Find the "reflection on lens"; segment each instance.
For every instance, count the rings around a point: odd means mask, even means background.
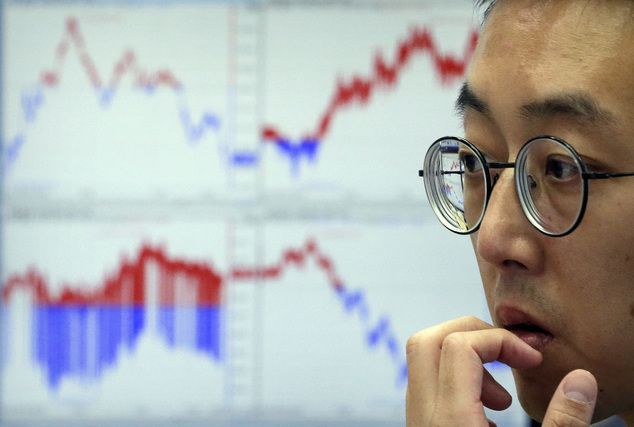
[[[534,140],[527,144],[518,155],[515,174],[518,186],[520,201],[527,217],[537,228],[549,234],[556,235],[565,234],[575,223],[582,209],[584,186],[582,175],[582,167],[578,158],[571,150],[559,141],[552,139],[543,138]]]
[[[464,172],[463,176],[464,212],[464,218],[468,229],[476,228],[484,213],[484,208],[486,197],[486,191],[485,168],[480,157],[470,147],[465,144],[461,144],[459,153],[460,161]]]
[[[458,233],[466,233],[478,226],[483,215],[486,193],[485,168],[481,157],[467,142],[452,138],[447,138],[436,141],[429,150],[425,162],[425,183],[428,197],[436,214],[444,225],[451,230]]]

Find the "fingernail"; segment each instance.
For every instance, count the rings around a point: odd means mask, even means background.
[[[587,404],[594,402],[597,396],[597,387],[594,378],[586,371],[577,371],[568,376],[563,386],[563,390],[566,396],[569,398],[582,403]]]

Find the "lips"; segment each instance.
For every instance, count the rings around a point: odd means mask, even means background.
[[[531,324],[519,324],[517,325],[513,325],[505,326],[505,328],[517,336],[530,346],[538,351],[543,352],[546,346],[553,340],[554,336],[548,331]]]
[[[528,314],[520,310],[509,307],[499,307],[496,311],[499,323],[503,328],[508,330],[517,336],[530,346],[538,351],[543,352],[546,347],[554,339],[554,335],[540,321]]]

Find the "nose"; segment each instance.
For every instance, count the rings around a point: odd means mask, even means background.
[[[543,236],[538,230],[534,228],[526,217],[520,205],[516,192],[512,169],[505,169],[494,180],[495,184],[491,193],[483,220],[478,231],[473,236],[475,252],[479,259],[500,269],[518,269],[525,270],[537,275],[543,267]]]

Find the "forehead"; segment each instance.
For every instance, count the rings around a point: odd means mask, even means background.
[[[467,78],[470,87],[485,100],[499,105],[497,109],[507,109],[520,102],[530,102],[561,93],[571,93],[582,92],[599,101],[602,106],[619,109],[623,113],[634,110],[634,25],[634,1],[620,0],[558,0],[554,1],[528,0],[499,0],[485,23]]]
[[[588,1],[570,0],[542,1],[536,0],[500,0],[493,10],[483,29],[482,36],[474,60],[481,59],[485,60],[500,59],[505,55],[513,55],[514,62],[508,66],[524,66],[526,71],[555,67],[562,73],[569,75],[578,74],[590,67],[602,65],[618,65],[608,62],[617,58],[622,65],[634,51],[634,1],[622,0],[603,1],[593,0]]]
[[[634,1],[624,0],[600,1],[559,0],[553,1],[525,0],[500,0],[494,8],[485,25],[474,56],[468,79],[477,71],[494,79],[514,77],[518,81],[522,80],[532,84],[535,91],[560,90],[567,86],[575,87],[581,84],[585,89],[596,88],[597,91],[625,87],[632,89],[634,78]]]
[[[552,34],[553,30],[560,30],[574,36],[599,36],[604,35],[606,40],[612,38],[611,36],[631,32],[634,21],[634,0],[496,0],[487,11],[485,23],[485,31],[493,30],[505,22],[514,25],[516,30],[523,31],[537,31]],[[491,21],[495,21],[494,25],[489,25]],[[561,24],[566,24],[566,28],[562,28]]]

